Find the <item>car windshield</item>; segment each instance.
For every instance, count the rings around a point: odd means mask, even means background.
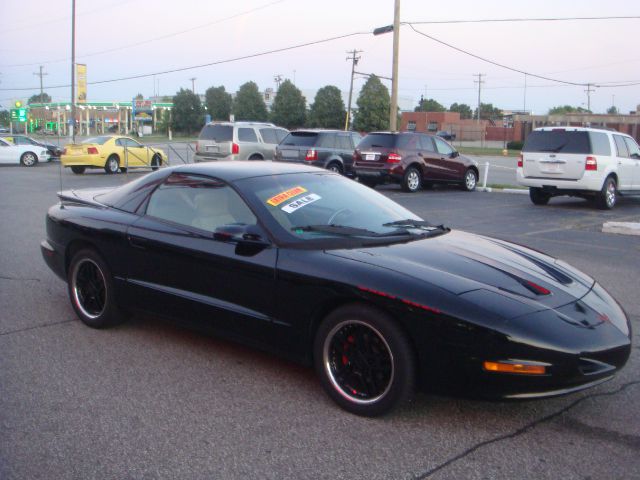
[[[372,243],[387,243],[412,240],[448,230],[438,227],[433,227],[411,212],[388,198],[361,184],[338,175],[321,172],[317,173],[298,173],[245,179],[235,182],[245,197],[249,199],[272,232],[284,243],[301,245],[307,243],[321,245],[327,241],[338,247],[354,246]]]
[[[81,143],[86,144],[97,144],[102,145],[112,138],[108,136],[97,136],[99,137],[94,137],[88,138],[82,141]]]

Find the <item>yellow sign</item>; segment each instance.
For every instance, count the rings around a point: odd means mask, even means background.
[[[86,103],[87,97],[87,88],[86,65],[84,64],[76,64],[77,92],[76,103]]]
[[[302,186],[298,186],[285,191],[284,191],[273,197],[267,200],[267,203],[272,206],[277,206],[289,199],[308,191]]]

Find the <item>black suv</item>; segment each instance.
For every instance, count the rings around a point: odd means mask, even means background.
[[[289,133],[276,148],[274,161],[304,163],[323,168],[349,176],[353,176],[353,154],[355,148],[362,138],[360,133],[336,130],[309,129],[311,130],[297,130]]]

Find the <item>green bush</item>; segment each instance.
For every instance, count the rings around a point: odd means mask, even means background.
[[[510,150],[521,150],[523,146],[523,142],[521,141],[511,141],[507,143],[507,149]]]

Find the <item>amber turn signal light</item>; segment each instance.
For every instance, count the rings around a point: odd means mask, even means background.
[[[498,362],[484,361],[483,366],[484,370],[492,372],[505,373],[532,375],[544,375],[546,372],[546,367],[543,365],[522,363],[510,362]]]

